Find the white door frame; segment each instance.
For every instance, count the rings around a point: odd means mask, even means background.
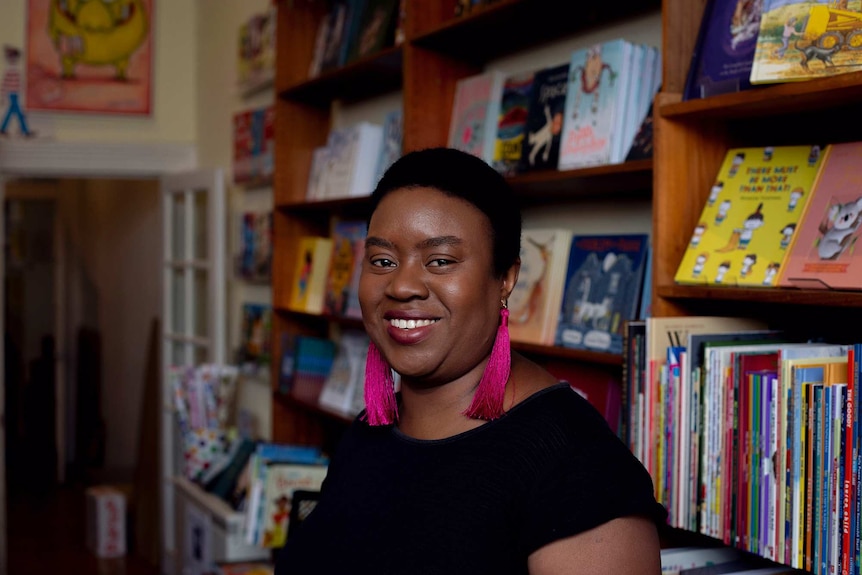
[[[12,139],[0,142],[0,204],[4,200],[5,182],[13,179],[54,177],[67,178],[109,178],[113,179],[132,178],[160,178],[169,174],[197,169],[197,150],[193,144],[160,142],[146,143],[110,142],[66,142]],[[0,575],[7,575],[7,542],[5,464],[5,419],[4,394],[0,393],[0,498]],[[5,321],[2,306],[0,306],[0,329],[4,329]],[[0,368],[5,365],[4,350],[0,346]],[[4,233],[4,218],[0,218],[0,238]],[[4,283],[0,281],[0,302],[4,296]],[[2,250],[0,250],[0,266],[5,266]]]

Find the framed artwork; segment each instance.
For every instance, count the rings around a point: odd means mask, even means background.
[[[153,18],[154,0],[114,0],[110,2],[70,0],[28,0],[26,67],[26,102],[29,110],[138,115],[150,115],[152,106]]]

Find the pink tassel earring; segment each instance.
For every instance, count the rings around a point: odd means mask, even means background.
[[[394,388],[394,381],[390,367],[372,341],[368,348],[368,352],[366,361],[364,395],[366,406],[365,418],[369,425],[376,426],[393,424],[398,418],[397,405]]]
[[[501,319],[491,353],[487,364],[470,406],[464,413],[468,417],[485,420],[492,420],[501,416],[504,411],[503,407],[506,385],[510,374],[511,364],[511,353],[508,326],[509,311],[507,307],[507,303],[503,300],[501,311]]]

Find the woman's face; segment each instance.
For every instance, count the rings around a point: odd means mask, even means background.
[[[379,204],[370,221],[359,289],[359,297],[366,330],[389,363],[407,381],[421,380],[427,386],[443,384],[467,375],[479,377],[496,335],[502,299],[507,297],[517,277],[516,266],[502,278],[495,278],[493,273],[491,227],[485,215],[470,203],[429,188],[412,188],[392,191]]]

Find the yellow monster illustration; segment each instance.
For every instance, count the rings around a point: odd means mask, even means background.
[[[125,80],[130,58],[146,39],[148,30],[148,18],[141,0],[51,0],[48,30],[61,61],[63,78],[75,77],[75,67],[79,64],[115,67],[115,79]]]

